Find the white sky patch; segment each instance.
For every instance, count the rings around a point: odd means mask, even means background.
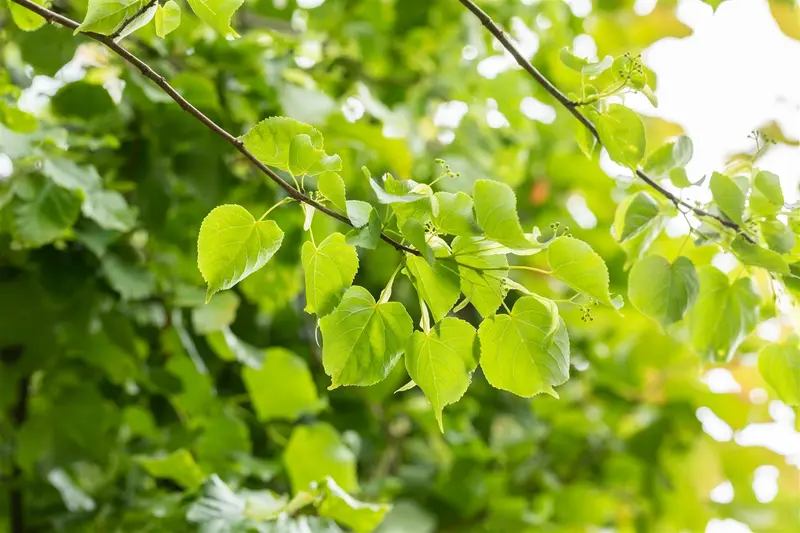
[[[781,32],[773,18],[766,0],[730,0],[722,3],[715,13],[709,6],[699,0],[680,0],[677,11],[678,17],[695,31],[691,36],[681,39],[668,38],[655,43],[643,53],[645,63],[654,70],[658,78],[656,92],[661,106],[655,110],[641,98],[631,98],[625,102],[644,114],[658,116],[681,125],[694,142],[694,156],[687,168],[690,176],[698,176],[722,169],[729,154],[754,148],[753,141],[747,138],[749,132],[773,120],[778,122],[785,134],[793,138],[800,138],[800,76],[797,69],[788,66],[800,64],[800,42],[788,37]],[[771,170],[780,176],[787,201],[796,201],[800,196],[796,186],[800,181],[800,148],[779,146],[771,147],[759,163],[759,167]]]
[[[658,0],[636,0],[633,7],[635,13],[641,16],[645,16],[651,13],[656,6]]]
[[[588,206],[584,197],[578,194],[571,194],[566,202],[566,208],[579,227],[583,229],[592,229],[596,227],[597,223],[597,218]]]
[[[510,126],[510,124],[504,114],[498,110],[497,101],[492,98],[487,99],[486,120],[488,126],[494,129],[504,128]]]
[[[600,153],[599,164],[601,168],[609,177],[614,178],[622,176],[631,176],[631,170],[611,160],[606,149],[602,148]]]
[[[734,519],[726,518],[728,519],[712,519],[708,522],[705,533],[753,533],[751,529],[745,524]]]
[[[712,259],[712,265],[720,270],[725,273],[728,273],[740,264],[734,255],[728,252],[718,252]]]
[[[579,17],[585,17],[591,13],[592,9],[592,0],[564,0],[566,4],[568,4],[574,16]]]
[[[703,378],[710,391],[717,394],[734,393],[739,393],[742,389],[740,384],[736,381],[731,372],[724,368],[711,368]]]
[[[711,490],[709,496],[711,500],[717,503],[724,504],[730,503],[734,499],[735,493],[732,483],[728,480],[726,480],[715,487]]]
[[[297,0],[298,6],[305,9],[312,9],[321,6],[326,0]]]
[[[365,112],[365,106],[357,97],[349,97],[341,107],[341,110],[346,120],[352,123],[362,118]]]
[[[759,323],[756,330],[759,337],[768,342],[777,342],[780,340],[781,332],[781,327],[777,318],[774,317]]]
[[[755,471],[752,487],[757,500],[761,503],[769,503],[775,499],[779,491],[778,483],[779,473],[778,468],[772,465],[765,465],[758,467]]]
[[[0,153],[0,180],[6,179],[10,177],[13,172],[13,163],[9,156],[4,153]]]
[[[725,442],[730,441],[733,437],[733,430],[727,423],[720,418],[708,407],[702,406],[697,409],[696,416],[701,423],[704,431],[706,433],[714,439],[720,442]]]
[[[762,388],[758,387],[752,389],[749,393],[749,398],[752,404],[762,405],[767,402],[769,397],[767,391]]]
[[[527,96],[520,102],[520,110],[525,116],[533,120],[536,120],[545,124],[552,124],[556,117],[556,110],[551,106],[543,103],[531,96]]]
[[[478,55],[478,51],[476,47],[472,45],[465,45],[462,50],[462,59],[469,61],[476,59]]]
[[[572,50],[573,54],[586,59],[593,60],[597,60],[597,47],[593,38],[587,34],[580,34],[573,39]]]
[[[457,128],[461,121],[468,111],[469,108],[466,102],[456,100],[446,102],[442,103],[437,106],[434,116],[434,124],[438,127]]]

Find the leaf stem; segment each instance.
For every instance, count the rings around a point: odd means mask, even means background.
[[[245,147],[244,142],[231,134],[205,115],[181,95],[167,82],[166,78],[118,43],[112,37],[92,32],[81,32],[86,36],[104,45],[140,71],[142,75],[157,85],[186,112],[193,116],[207,128],[236,148],[239,152],[272,181],[287,192],[293,199],[311,206],[331,217],[352,227],[352,223],[348,217],[328,208],[304,194],[279,177],[277,173],[263,163]],[[55,23],[70,29],[75,30],[81,25],[74,20],[41,6],[30,0],[11,0],[15,3],[41,16],[50,23]],[[381,239],[399,251],[420,255],[419,251],[398,242],[382,233]]]
[[[378,300],[377,304],[385,303],[389,301],[392,293],[393,283],[397,275],[405,265],[405,261],[400,262],[394,271],[386,285],[382,291]]]
[[[293,198],[289,197],[285,197],[269,208],[258,220],[259,222],[266,218],[273,210],[281,206],[294,200]]]

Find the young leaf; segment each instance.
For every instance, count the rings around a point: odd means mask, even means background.
[[[758,359],[758,368],[764,380],[777,392],[779,397],[784,403],[794,406],[800,405],[800,349],[796,346],[787,344],[779,345],[768,345],[760,351]]]
[[[318,178],[317,186],[319,190],[332,204],[343,212],[347,212],[345,189],[345,184],[340,175],[336,172],[323,172]]]
[[[115,39],[117,42],[127,36],[130,35],[139,29],[149,24],[153,19],[156,13],[158,5],[154,4],[142,13],[138,15],[129,23],[119,31],[119,35]]]
[[[375,249],[380,239],[381,229],[381,223],[377,212],[369,203],[356,200],[346,200],[347,215],[356,229],[349,232],[346,237],[347,243],[360,247],[370,249]]]
[[[299,425],[294,428],[284,453],[284,462],[291,484],[293,493],[297,493],[309,490],[313,483],[323,482],[329,475],[344,491],[353,492],[358,490],[356,459],[351,449],[346,445],[333,427],[325,423],[316,423],[312,425]]]
[[[354,499],[331,478],[327,476],[322,491],[322,499],[318,506],[318,512],[321,517],[328,517],[347,527],[355,533],[370,533],[376,530],[388,511],[391,509],[391,505],[366,503]]]
[[[644,156],[646,147],[646,141],[644,125],[641,119],[637,113],[620,104],[611,104],[604,113],[597,115],[596,126],[601,143],[607,150],[611,159],[616,162],[631,169],[635,169]]]
[[[304,310],[309,313],[315,313],[319,317],[327,315],[338,305],[344,292],[352,283],[359,266],[358,256],[355,247],[346,242],[344,235],[337,233],[332,233],[317,246],[309,241],[305,242],[302,248],[302,262],[305,273],[305,283],[307,304]]]
[[[608,306],[616,307],[612,302],[609,290],[609,277],[608,270],[603,260],[587,243],[568,236],[563,236],[553,240],[548,249],[548,261],[554,277],[562,281],[577,291],[583,293]]]
[[[283,348],[273,348],[266,350],[262,367],[258,370],[248,367],[242,368],[242,378],[251,400],[252,406],[261,422],[279,419],[293,421],[305,414],[316,414],[323,406],[317,394],[317,390],[305,361],[293,353]]]
[[[760,224],[761,234],[769,248],[779,253],[788,253],[795,247],[796,239],[794,232],[785,224],[777,220],[767,220]]]
[[[758,313],[760,298],[750,278],[741,278],[730,285],[727,275],[711,265],[699,268],[700,291],[696,302],[687,317],[691,332],[692,344],[701,355],[712,361],[728,361],[744,338],[754,329],[758,321]]]
[[[455,262],[446,260],[442,258],[438,259],[431,265],[421,257],[408,255],[406,262],[406,268],[415,287],[430,309],[435,322],[439,321],[446,315],[456,302],[460,294],[460,278]]]
[[[738,235],[731,244],[731,250],[743,264],[753,266],[764,268],[772,272],[783,274],[789,274],[789,268],[787,260],[776,252],[748,242],[742,235]]]
[[[425,227],[416,219],[410,218],[400,228],[401,233],[410,244],[416,248],[430,265],[433,265],[435,261],[435,253],[432,247],[429,243]],[[441,248],[446,250],[446,245]]]
[[[310,136],[306,134],[297,134],[290,144],[289,159],[289,169],[292,174],[296,176],[307,175],[312,176],[326,172],[333,172],[340,171],[342,167],[342,163],[341,158],[337,155],[328,156],[325,151],[314,147]]]
[[[373,179],[369,179],[370,185],[377,197],[379,202],[383,204],[409,203],[424,200],[429,198],[431,194],[426,194],[424,189],[420,192],[411,192],[407,194],[394,194],[386,191]]]
[[[590,130],[580,123],[576,123],[576,129],[575,136],[578,146],[587,158],[592,159],[597,143],[597,139]]]
[[[403,352],[405,345],[413,330],[412,321],[402,304],[395,302],[376,303],[371,294],[363,287],[353,286],[346,291],[339,306],[331,313],[320,320],[323,343],[322,359],[325,370],[332,380],[329,390],[344,385],[367,386],[381,381],[388,375]]]
[[[443,432],[442,411],[445,406],[457,402],[467,390],[473,372],[477,365],[477,353],[476,332],[471,324],[449,316],[438,323],[427,333],[416,330],[410,340],[405,354],[406,368],[410,377],[422,390],[430,402],[440,429]]]
[[[640,192],[625,199],[618,207],[615,215],[614,224],[614,229],[615,235],[618,241],[622,242],[641,233],[659,214],[659,206],[649,193],[645,192]]]
[[[784,197],[781,186],[779,177],[771,172],[761,171],[756,174],[753,183],[753,189],[750,198],[750,207],[754,212],[763,216],[770,216],[775,214],[783,208],[784,204]]]
[[[158,3],[155,19],[156,34],[162,38],[179,27],[181,22],[181,9],[179,4],[173,0],[169,0],[162,5]]]
[[[434,195],[438,203],[439,209],[437,214],[433,218],[433,222],[437,230],[441,233],[469,237],[477,234],[477,228],[473,214],[473,201],[471,197],[465,193],[461,192],[456,193],[438,192]]]
[[[721,173],[714,172],[710,181],[710,187],[714,200],[717,204],[722,212],[731,220],[741,225],[745,224],[742,219],[745,206],[745,193],[733,179]]]
[[[170,479],[185,489],[193,490],[199,488],[202,484],[205,477],[202,471],[195,461],[192,455],[185,449],[181,448],[168,455],[161,457],[142,457],[138,458],[139,462],[146,471],[153,477]]]
[[[213,209],[202,222],[198,239],[198,264],[200,271],[208,285],[207,300],[217,291],[231,288],[243,279],[263,267],[280,247],[284,234],[273,220],[255,220],[247,210],[237,205],[223,205]]]
[[[488,382],[493,386],[524,397],[530,397],[540,393],[545,393],[558,397],[553,387],[565,383],[569,377],[569,340],[566,326],[559,316],[555,303],[538,297],[526,296],[516,301],[510,314],[498,315],[486,319],[480,324],[479,333],[481,352],[480,365]]]
[[[290,167],[290,159],[291,145],[296,136],[302,134],[308,135],[312,147],[319,150],[323,150],[323,138],[319,131],[309,125],[287,117],[270,117],[260,122],[240,138],[248,150],[260,161],[266,165],[289,171]],[[200,3],[203,0],[192,0]]]
[[[474,187],[474,207],[478,225],[483,229],[487,237],[510,248],[526,250],[535,246],[524,233],[520,224],[516,208],[516,199],[513,190],[506,184],[490,180],[476,180]]]
[[[504,299],[508,289],[502,280],[508,275],[508,270],[503,270],[508,264],[507,256],[500,254],[489,255],[483,252],[492,247],[493,243],[485,241],[477,241],[473,238],[456,237],[452,243],[453,256],[464,266],[459,266],[460,284],[461,291],[469,301],[484,318],[493,315]],[[500,269],[498,270],[481,270],[483,269]]]
[[[665,327],[682,319],[695,302],[699,289],[699,280],[693,263],[687,257],[679,256],[672,265],[662,256],[652,255],[636,263],[630,272],[628,294],[629,300],[638,310],[663,324]]]
[[[92,32],[104,35],[111,35],[121,26],[123,22],[134,15],[141,7],[145,0],[90,0],[88,6],[85,18],[75,32]]]
[[[693,144],[691,140],[688,136],[682,135],[675,139],[667,142],[661,146],[649,155],[644,166],[644,171],[656,177],[666,176],[671,171],[676,168],[682,168],[686,166],[691,159],[693,152]]]
[[[385,193],[394,197],[408,198],[412,201],[394,201],[390,203],[398,221],[398,226],[402,227],[409,219],[415,219],[422,224],[430,222],[438,204],[431,188],[426,184],[420,184],[410,180],[397,180],[388,174],[383,177]],[[427,198],[429,201],[417,201],[413,199],[417,196]]]
[[[230,22],[233,15],[239,7],[243,4],[244,0],[188,0],[189,5],[197,16],[217,31],[223,38],[232,37],[239,37],[235,30],[231,27]]]

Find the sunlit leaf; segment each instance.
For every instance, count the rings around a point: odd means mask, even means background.
[[[630,271],[628,294],[631,303],[640,311],[667,326],[682,319],[695,302],[699,289],[699,280],[694,265],[688,258],[680,256],[672,263],[662,256],[652,255],[636,263]]]

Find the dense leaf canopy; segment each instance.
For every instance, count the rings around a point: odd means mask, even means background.
[[[749,430],[792,420],[800,400],[800,337],[796,330],[800,292],[800,206],[786,202],[779,175],[759,166],[774,141],[754,123],[753,148],[701,177],[686,174],[695,147],[678,126],[626,107],[626,95],[638,94],[657,107],[657,81],[639,53],[659,39],[692,33],[676,16],[676,0],[661,0],[645,15],[634,0],[580,2],[436,0],[0,0],[0,497],[0,533],[47,531],[357,532],[702,532],[711,519],[736,519],[760,533],[800,531],[800,469],[783,455],[738,438]],[[768,0],[781,31],[799,39],[800,6],[788,0]],[[752,491],[758,473],[769,472],[778,488],[769,499]],[[582,58],[572,47],[577,36],[591,37],[600,55]],[[567,208],[576,199],[593,215],[587,224]],[[736,387],[711,387],[711,375],[728,377]],[[621,175],[607,175],[604,157],[619,165]],[[549,119],[528,111],[536,106],[554,112]]]

